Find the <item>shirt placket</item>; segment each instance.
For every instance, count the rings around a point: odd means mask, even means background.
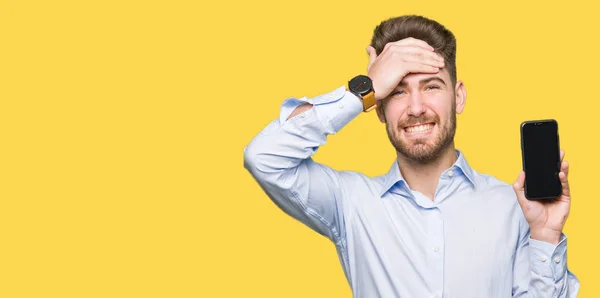
[[[436,207],[428,209],[428,238],[429,242],[428,249],[428,253],[432,279],[431,296],[433,298],[441,298],[443,293],[444,275],[444,259],[445,253],[444,224],[442,214],[440,209]]]

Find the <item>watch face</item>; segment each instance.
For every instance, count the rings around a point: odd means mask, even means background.
[[[355,77],[349,82],[349,89],[354,92],[361,94],[365,94],[372,90],[372,82],[370,78],[364,75],[360,75]]]

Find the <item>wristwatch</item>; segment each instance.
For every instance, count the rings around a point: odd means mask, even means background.
[[[363,104],[363,111],[367,112],[371,110],[376,107],[375,92],[373,88],[372,80],[368,76],[364,75],[357,75],[348,82],[347,87],[348,91],[349,91],[361,99]]]

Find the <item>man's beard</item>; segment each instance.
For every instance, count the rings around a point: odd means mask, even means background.
[[[449,123],[442,126],[438,116],[430,117],[423,115],[398,124],[396,134],[391,130],[389,125],[386,121],[386,128],[389,140],[395,148],[397,152],[404,156],[408,159],[416,163],[422,164],[426,164],[438,158],[452,142],[454,138],[456,129],[456,117],[455,106],[453,103]],[[433,144],[429,144],[428,140],[420,139],[413,139],[409,143],[400,138],[404,126],[416,123],[426,123],[433,122],[439,128],[441,133],[434,139]]]

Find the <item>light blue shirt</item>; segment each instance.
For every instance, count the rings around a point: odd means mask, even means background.
[[[531,239],[528,225],[519,206],[512,186],[489,175],[479,173],[470,167],[461,151],[456,149],[457,159],[453,166],[442,173],[433,201],[418,191],[412,190],[403,178],[395,160],[388,173],[373,178],[354,171],[337,171],[310,158],[326,141],[327,135],[336,133],[362,112],[362,103],[342,86],[329,93],[311,98],[289,98],[283,102],[279,118],[272,121],[256,136],[244,150],[244,165],[272,201],[285,212],[317,232],[327,237],[335,244],[341,265],[355,297],[452,298],[535,297],[576,297],[579,290],[579,280],[568,270],[566,254],[567,240],[563,233],[560,244],[556,245]],[[314,104],[312,108],[287,120],[292,111],[305,101]]]

